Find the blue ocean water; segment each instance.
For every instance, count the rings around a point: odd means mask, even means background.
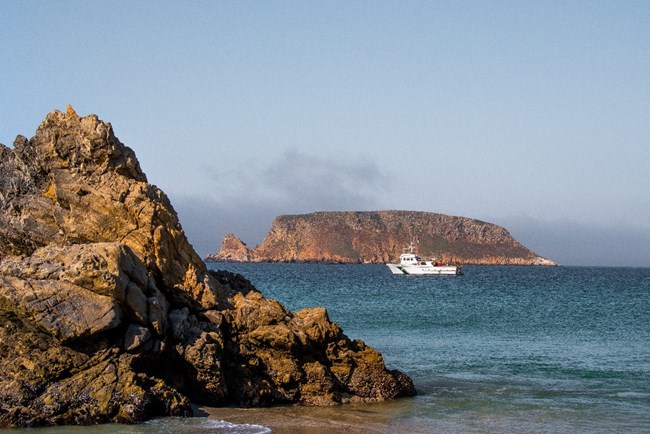
[[[326,305],[331,319],[339,324],[349,337],[361,339],[382,352],[387,366],[405,371],[414,381],[420,395],[370,409],[390,416],[383,422],[388,432],[650,432],[650,268],[532,267],[465,267],[465,275],[456,277],[425,277],[393,275],[383,265],[272,264],[209,264],[213,268],[242,273],[268,297],[279,300],[292,310]]]
[[[384,403],[323,408],[286,407],[256,410],[214,409],[213,418],[180,419],[168,418],[137,426],[60,427],[37,430],[41,433],[178,433],[327,433],[331,432],[418,433],[613,433],[650,433],[650,268],[516,267],[464,267],[465,275],[456,277],[392,275],[384,265],[270,264],[218,264],[208,267],[242,273],[268,298],[275,298],[294,311],[307,307],[327,306],[330,319],[338,323],[349,337],[361,339],[381,352],[388,367],[402,370],[413,379],[420,395]]]

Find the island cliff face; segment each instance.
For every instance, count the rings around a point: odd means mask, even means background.
[[[539,256],[519,243],[503,227],[473,219],[426,212],[402,211],[375,211],[371,212],[319,212],[302,215],[286,215],[277,217],[262,244],[251,251],[242,251],[242,243],[232,235],[226,237],[219,252],[205,259],[215,261],[242,260],[238,258],[259,262],[290,262],[385,263],[396,260],[410,242],[416,238],[415,248],[422,257],[434,257],[443,262],[470,264],[533,265],[557,265],[552,261]],[[230,249],[236,246],[236,254]]]
[[[224,272],[209,272],[186,239],[176,214],[163,191],[148,183],[133,152],[115,137],[111,126],[92,115],[80,118],[70,107],[67,112],[50,112],[31,140],[18,136],[12,150],[0,144],[0,427],[121,422],[134,423],[159,415],[191,415],[190,401],[213,406],[225,405],[260,406],[287,403],[322,405],[360,401],[378,401],[416,393],[409,378],[398,371],[388,371],[380,354],[360,341],[348,339],[337,325],[329,321],[325,308],[307,309],[293,313],[276,301],[266,299],[242,276]]]

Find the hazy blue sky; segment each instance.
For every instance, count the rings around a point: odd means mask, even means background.
[[[260,242],[275,214],[333,210],[410,209],[473,217],[503,225],[528,247],[563,264],[650,265],[650,1],[443,2],[427,1],[260,2],[176,1],[0,1],[0,142],[10,146],[18,133],[30,137],[48,112],[71,104],[81,116],[92,113],[112,123],[118,139],[135,150],[148,179],[168,193],[193,244],[202,255],[217,249],[223,234],[234,231],[252,246]]]

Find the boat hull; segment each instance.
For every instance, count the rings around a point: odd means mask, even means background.
[[[393,274],[420,275],[458,275],[462,274],[461,267],[455,266],[445,266],[423,265],[413,265],[391,264],[387,264],[387,265]]]

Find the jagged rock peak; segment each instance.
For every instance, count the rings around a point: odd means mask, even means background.
[[[23,144],[42,149],[32,151],[40,156],[50,168],[72,168],[87,173],[91,171],[102,173],[112,170],[126,177],[140,181],[147,182],[146,176],[141,169],[133,150],[121,143],[114,135],[113,129],[110,123],[101,121],[96,115],[92,114],[81,118],[69,104],[66,113],[55,110],[48,114],[37,130],[35,138]],[[83,138],[80,143],[77,138]]]
[[[14,427],[115,422],[135,423],[152,417],[191,415],[191,401],[207,405],[268,405],[294,403],[324,405],[360,401],[377,401],[416,393],[411,380],[399,371],[387,371],[380,354],[359,341],[349,340],[321,307],[293,313],[276,301],[266,299],[242,276],[225,272],[209,272],[187,240],[175,212],[163,191],[148,183],[132,150],[116,139],[111,126],[94,115],[79,117],[70,106],[66,112],[49,113],[31,140],[18,135],[13,149],[0,146],[0,427]]]
[[[71,107],[65,114],[57,110],[48,114],[32,139],[18,138],[13,151],[5,148],[1,166],[0,199],[12,206],[0,215],[0,257],[6,254],[30,254],[37,248],[53,243],[66,245],[99,242],[119,242],[129,246],[166,285],[180,290],[176,297],[184,298],[184,302],[207,308],[216,306],[219,286],[208,277],[204,263],[188,243],[174,210],[165,194],[147,181],[134,152],[115,137],[111,124],[100,120],[96,115],[79,117]]]

